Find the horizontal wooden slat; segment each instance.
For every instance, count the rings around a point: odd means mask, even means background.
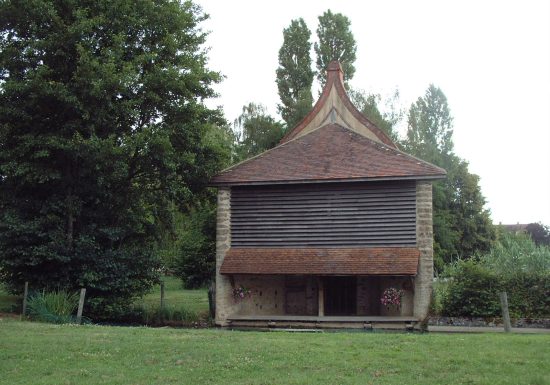
[[[325,247],[362,246],[414,246],[416,242],[416,196],[414,183],[373,184],[329,184],[267,188],[233,188],[231,202],[231,223],[232,245],[242,247],[306,247],[321,246]]]

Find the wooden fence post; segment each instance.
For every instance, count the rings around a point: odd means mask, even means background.
[[[509,311],[508,307],[507,294],[506,292],[500,292],[500,299],[502,310],[502,312],[504,327],[505,332],[511,332],[511,325]]]
[[[77,313],[77,318],[76,320],[79,325],[81,323],[83,310],[84,303],[86,291],[86,288],[81,288],[79,301]]]
[[[162,310],[165,306],[165,286],[164,281],[161,281],[160,286],[160,306]]]
[[[27,302],[28,292],[28,281],[26,281],[24,285],[24,292],[22,308],[22,312],[21,319],[26,315]]]
[[[209,287],[208,291],[209,309],[209,314],[212,319],[216,318],[215,317],[215,305],[216,307],[215,298],[215,284],[216,283],[212,282]]]

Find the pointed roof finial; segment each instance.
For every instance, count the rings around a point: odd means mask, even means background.
[[[397,148],[396,144],[392,141],[390,137],[386,134],[362,114],[353,104],[347,94],[344,79],[344,73],[341,64],[336,60],[330,62],[327,68],[327,72],[326,81],[320,96],[313,108],[296,126],[287,132],[285,136],[281,139],[280,143],[284,143],[313,131],[318,128],[327,123],[338,123],[343,126],[377,142],[382,143],[392,148]]]
[[[334,60],[329,63],[327,70],[327,79],[338,74],[340,80],[343,85],[344,83],[344,73],[341,65],[338,60]]]

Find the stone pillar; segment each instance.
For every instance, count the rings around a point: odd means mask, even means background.
[[[229,277],[220,274],[220,269],[226,253],[231,245],[231,234],[230,230],[231,212],[231,205],[230,201],[231,195],[231,191],[229,187],[218,188],[217,203],[217,216],[216,239],[216,306],[215,323],[219,326],[226,326],[228,317],[232,309],[232,289]]]
[[[433,255],[432,196],[432,187],[431,182],[423,181],[417,181],[416,188],[416,226],[417,246],[420,252],[418,268],[414,288],[414,316],[423,321],[428,315],[431,298],[433,275]]]

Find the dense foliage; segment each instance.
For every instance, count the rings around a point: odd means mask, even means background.
[[[318,18],[319,22],[317,30],[318,41],[314,45],[314,49],[317,56],[316,62],[317,70],[317,77],[320,83],[324,84],[326,80],[326,71],[330,62],[334,60],[338,60],[342,66],[346,83],[353,78],[355,71],[356,50],[357,48],[355,39],[351,30],[351,23],[349,18],[339,13],[334,13],[329,9]]]
[[[234,121],[234,131],[237,138],[236,149],[236,157],[234,161],[244,160],[276,146],[285,133],[285,128],[283,124],[269,115],[264,105],[254,103],[250,103],[243,107],[242,114]]]
[[[202,46],[206,38],[199,25],[206,17],[193,2],[154,1],[147,0],[59,2],[46,0],[24,1],[11,0],[0,3],[0,275],[14,291],[20,289],[24,281],[30,281],[31,287],[88,288],[88,304],[105,309],[112,304],[125,303],[147,291],[158,278],[159,261],[152,251],[161,230],[171,226],[169,213],[172,203],[184,211],[200,194],[209,179],[229,157],[229,150],[222,140],[226,133],[216,127],[224,124],[221,113],[204,107],[203,100],[213,95],[211,85],[220,79],[219,74],[208,70],[206,53]]]
[[[550,246],[550,226],[544,225],[541,223],[531,223],[526,226],[526,231],[537,245],[545,245]]]
[[[550,246],[538,246],[525,234],[510,234],[505,232],[500,234],[499,239],[491,250],[475,259],[457,261],[448,267],[445,274],[449,281],[447,288],[439,293],[442,294],[442,314],[452,316],[477,316],[481,317],[500,316],[501,310],[498,293],[502,291],[507,291],[510,310],[512,317],[548,317],[550,313]]]
[[[380,107],[382,100],[380,94],[368,94],[360,90],[350,90],[349,94],[354,106],[376,126],[386,133],[395,143],[399,143],[399,137],[397,131],[397,125],[402,119],[404,115],[404,111],[399,106],[399,92],[396,90],[390,99],[385,100],[387,110],[383,112],[381,111]]]
[[[313,101],[311,90],[313,81],[314,73],[311,67],[311,59],[310,55],[311,43],[310,41],[311,33],[303,19],[300,18],[296,20],[292,20],[290,25],[283,30],[283,43],[278,53],[279,66],[276,72],[276,82],[281,103],[278,107],[278,111],[283,119],[286,123],[288,129],[291,129],[304,118],[311,108]]]
[[[184,287],[188,289],[203,287],[214,278],[215,262],[216,212],[216,206],[207,200],[192,209],[190,213],[186,215],[185,225],[180,234],[180,246],[179,254],[174,263],[173,268],[178,277],[182,279]]]
[[[407,136],[403,144],[406,152],[446,169],[448,177],[443,181],[435,182],[433,186],[434,260],[437,269],[441,271],[445,263],[457,258],[469,258],[475,253],[489,250],[495,238],[495,231],[490,218],[490,212],[484,208],[485,202],[479,184],[479,177],[469,172],[467,162],[456,155],[452,139],[453,129],[452,119],[446,98],[442,91],[431,84],[425,94],[412,104],[409,110]]]

